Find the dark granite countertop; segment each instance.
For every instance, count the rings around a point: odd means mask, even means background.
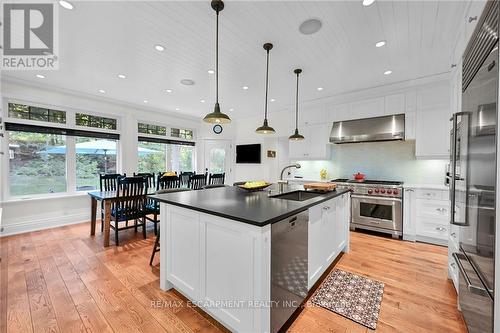
[[[155,195],[151,195],[148,197],[158,201],[194,210],[230,219],[258,226],[264,226],[281,220],[296,214],[318,204],[348,192],[348,190],[336,190],[331,192],[327,192],[317,197],[300,202],[269,197],[279,193],[275,184],[269,189],[257,192],[248,192],[234,186],[201,190],[171,193]],[[288,186],[282,193],[304,188],[295,186]]]

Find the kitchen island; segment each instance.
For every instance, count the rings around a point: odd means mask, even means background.
[[[160,202],[161,219],[160,238],[160,286],[164,291],[173,288],[180,292],[194,304],[202,308],[233,332],[275,332],[280,328],[307,295],[311,288],[342,251],[347,252],[349,247],[350,193],[344,190],[324,193],[310,192],[295,192],[296,188],[288,188],[281,194],[274,189],[257,192],[247,192],[236,187],[225,187],[212,189],[155,195],[150,197]]]

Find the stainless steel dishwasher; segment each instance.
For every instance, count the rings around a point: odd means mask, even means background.
[[[306,298],[308,290],[308,211],[307,210],[296,215],[272,224],[271,229],[271,298],[272,302],[271,315],[271,332],[278,332],[283,325]]]

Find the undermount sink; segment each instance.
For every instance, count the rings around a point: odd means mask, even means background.
[[[318,196],[320,196],[324,194],[323,192],[316,192],[300,190],[296,190],[298,191],[294,191],[276,195],[272,196],[272,198],[273,198],[296,201],[303,201],[314,198]]]

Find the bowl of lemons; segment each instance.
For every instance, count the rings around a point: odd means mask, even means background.
[[[273,184],[263,181],[249,181],[244,184],[240,185],[237,186],[240,188],[251,192],[254,191],[259,191],[264,189],[268,187]]]

